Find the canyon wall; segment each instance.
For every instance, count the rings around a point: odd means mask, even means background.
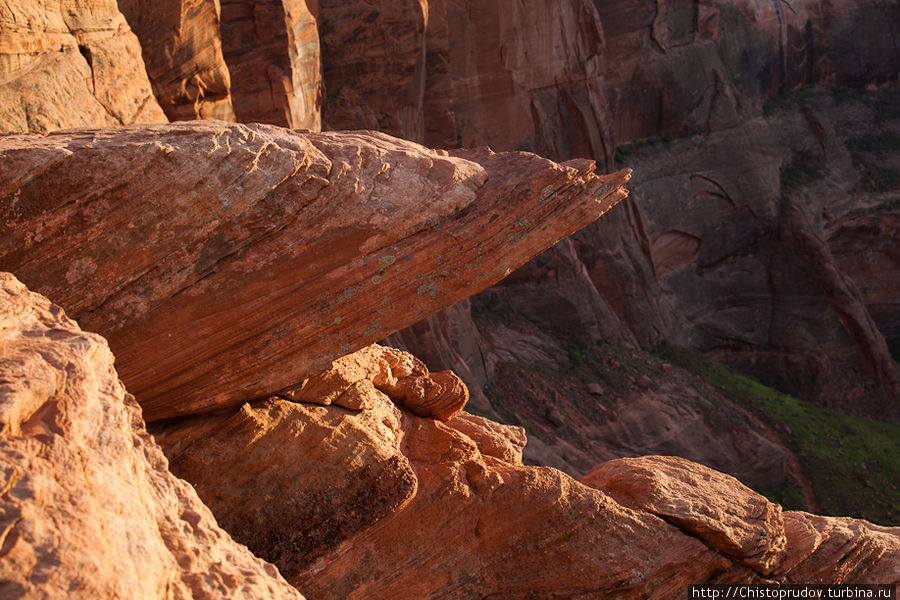
[[[534,596],[662,598],[681,596],[689,583],[779,582],[888,583],[900,582],[899,529],[787,510],[743,484],[816,510],[855,482],[880,522],[898,522],[895,426],[818,411],[745,379],[737,384],[779,409],[803,412],[799,421],[768,420],[736,398],[730,379],[711,384],[679,364],[671,344],[690,345],[818,403],[848,412],[898,420],[897,207],[900,171],[897,5],[880,3],[567,2],[353,1],[145,3],[133,0],[121,4],[137,38],[113,4],[12,4],[0,9],[0,130],[39,133],[74,127],[122,127],[0,137],[0,265],[61,305],[52,304],[6,274],[0,275],[0,439],[6,480],[0,500],[0,590],[15,595],[174,597],[359,598]],[[141,123],[211,118],[309,128],[372,128],[390,132],[308,133],[221,121],[150,126]],[[594,162],[638,169],[633,195],[594,225],[589,224],[624,197],[628,171],[598,176]],[[813,457],[794,442],[817,435],[820,420],[838,434],[815,441],[844,449]],[[811,461],[845,454],[850,471],[816,480]],[[369,344],[407,325],[388,341],[419,354]],[[144,428],[142,413],[180,478]],[[873,443],[869,452],[850,445],[862,436]]]
[[[855,283],[849,240],[829,230],[851,211],[854,202],[864,205],[872,223],[891,210],[898,188],[888,174],[897,157],[895,95],[889,88],[845,104],[812,94],[797,100],[797,109],[772,113],[773,107],[791,102],[790,89],[819,82],[832,86],[876,86],[896,82],[900,65],[897,5],[862,2],[792,4],[696,2],[574,2],[536,3],[523,12],[513,3],[434,2],[423,39],[412,40],[429,58],[421,110],[427,143],[447,146],[477,144],[532,150],[559,159],[586,155],[612,167],[615,161],[647,172],[624,208],[528,265],[471,305],[498,305],[522,315],[561,345],[600,341],[649,348],[663,341],[696,347],[799,397],[846,411],[893,420],[900,418],[897,365],[889,352],[897,327],[890,304],[900,291],[879,276]],[[454,313],[402,333],[390,342],[442,360],[438,365],[459,370],[473,388],[482,388],[496,376],[489,372],[496,333],[479,331],[458,314],[470,310],[460,306]],[[388,99],[407,84],[384,72],[386,61],[371,61],[366,68],[384,76],[361,81],[332,68],[325,52],[326,88],[378,99],[377,82],[390,81]],[[814,220],[803,243],[786,226],[788,199],[802,193],[811,211],[822,193],[821,210],[830,211],[822,230]],[[870,225],[880,231],[855,242],[878,248],[879,268],[897,270],[897,253],[888,225]],[[352,128],[383,121],[335,106],[329,126]],[[831,169],[841,160],[843,182],[812,184]],[[799,187],[794,179],[810,160],[830,167],[799,176],[810,180]],[[889,132],[874,152],[855,148],[883,130]],[[833,260],[814,250],[840,245],[845,259]],[[650,138],[661,140],[636,154],[632,146]],[[852,288],[879,289],[864,302]],[[322,23],[340,19],[323,5]],[[853,133],[840,113],[851,108]],[[453,332],[436,333],[452,320]]]
[[[66,1],[60,2],[24,0],[4,3],[0,10],[0,131],[42,132],[83,126],[103,127],[138,123],[165,123],[166,118],[151,90],[141,55],[141,47],[114,0]]]

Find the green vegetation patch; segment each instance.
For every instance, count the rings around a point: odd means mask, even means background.
[[[825,514],[855,516],[886,525],[900,525],[900,426],[835,412],[781,393],[710,359],[698,351],[678,348],[664,344],[654,349],[654,353],[672,363],[695,373],[731,400],[751,411],[781,434],[784,441],[798,456]],[[790,498],[799,494],[798,490],[785,489],[766,492],[785,499],[785,506],[791,506]]]

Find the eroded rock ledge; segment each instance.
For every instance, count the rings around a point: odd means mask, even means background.
[[[54,298],[85,328],[104,334],[117,358],[117,369],[150,420],[206,411],[296,387],[308,375],[322,370],[331,360],[381,338],[490,285],[561,238],[590,223],[624,197],[628,172],[597,176],[593,161],[574,161],[561,165],[528,153],[494,153],[489,150],[434,151],[377,132],[300,133],[265,125],[238,125],[211,121],[96,131],[71,131],[46,135],[11,135],[0,140],[0,268],[10,271],[35,290]]]

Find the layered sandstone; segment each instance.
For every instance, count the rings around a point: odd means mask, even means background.
[[[886,341],[896,339],[897,298],[900,293],[900,279],[891,276],[900,268],[900,256],[892,236],[898,183],[886,174],[900,164],[900,137],[891,133],[900,123],[889,111],[898,98],[897,90],[851,93],[847,99],[826,88],[810,88],[763,115],[722,131],[633,148],[626,162],[646,174],[642,184],[635,187],[634,197],[645,208],[651,259],[691,344],[758,376],[793,394],[843,410],[883,419],[899,419],[900,375]]]
[[[294,388],[334,358],[379,339],[496,282],[538,252],[594,220],[624,197],[628,172],[599,176],[591,161],[573,161],[563,166],[527,153],[496,154],[487,149],[441,153],[378,133],[297,133],[270,126],[201,122],[36,136],[11,136],[0,141],[0,215],[4,227],[0,243],[0,264],[37,290],[54,296],[82,325],[105,334],[117,358],[118,370],[150,420],[211,409]]]
[[[120,5],[140,40],[150,79],[159,102],[171,120],[214,119],[247,122],[260,122],[295,128],[320,130],[322,97],[319,37],[316,18],[316,5],[305,0],[274,0],[249,2],[244,0],[204,0],[190,3],[141,0],[123,0]]]
[[[146,74],[139,44],[113,0],[48,2],[42,0],[7,2],[0,9],[0,131],[43,132],[75,127],[99,127],[138,123],[166,122],[166,118],[153,94]]]
[[[155,96],[170,120],[212,119],[235,120],[231,94],[231,76],[223,56],[221,34],[221,8],[218,0],[186,3],[179,1],[159,2],[155,0],[121,0],[119,6],[140,41],[143,57]]]
[[[289,580],[310,596],[326,598],[551,597],[673,598],[686,593],[686,585],[703,582],[890,583],[900,579],[900,529],[879,527],[860,520],[827,518],[784,511],[733,478],[683,459],[659,456],[608,461],[594,469],[580,483],[551,468],[522,466],[524,431],[463,412],[445,423],[404,411],[386,395],[378,395],[363,410],[273,398],[221,414],[192,416],[174,423],[159,422],[152,429],[172,461],[173,471],[189,480],[238,539],[277,565]],[[380,356],[369,350],[344,358],[377,373]],[[322,380],[316,391],[324,397],[343,393],[345,380],[331,388]],[[826,573],[827,564],[843,566]]]
[[[529,149],[561,160],[575,156],[611,160],[619,143],[686,130],[706,130],[734,119],[736,110],[758,108],[767,96],[814,81],[857,85],[895,80],[900,64],[895,49],[897,6],[859,0],[834,3],[796,2],[785,8],[781,3],[653,0],[626,3],[540,0],[526,5],[442,0],[371,3],[352,0],[320,2],[324,78],[326,86],[325,121],[334,128],[383,127],[386,131],[442,148],[485,144],[504,149]]]
[[[319,40],[316,17],[316,2],[308,0],[221,0],[221,38],[224,58],[231,76],[231,91],[236,119],[243,122],[264,122],[291,128],[320,129],[322,100]]]
[[[303,598],[270,564],[261,561],[223,531],[191,486],[170,474],[165,457],[144,428],[138,405],[118,380],[108,346],[101,336],[83,331],[58,306],[29,291],[9,273],[0,273],[0,458],[3,494],[0,498],[0,526],[3,554],[0,564],[0,596],[7,598],[210,598]]]

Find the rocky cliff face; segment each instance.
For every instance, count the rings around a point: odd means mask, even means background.
[[[894,178],[875,175],[893,172],[900,159],[900,122],[883,107],[897,105],[897,89],[842,96],[828,89],[808,88],[783,100],[783,107],[771,102],[768,114],[710,134],[625,149],[623,160],[646,174],[645,184],[636,186],[635,194],[645,210],[652,262],[691,344],[747,371],[758,373],[780,388],[841,410],[892,420],[900,419],[900,375],[885,338],[892,339],[897,315],[894,299],[899,298],[896,243],[891,241],[900,186]],[[727,162],[709,163],[709,156],[727,157]]]
[[[0,131],[25,131],[42,132],[82,126],[102,127],[128,124],[165,122],[166,118],[151,91],[137,40],[113,0],[47,2],[26,0],[4,3],[0,13]]]
[[[0,595],[6,598],[220,598],[224,597],[302,599],[301,595],[284,581],[272,565],[261,561],[223,531],[191,486],[170,474],[166,458],[144,428],[140,408],[118,379],[106,341],[96,334],[83,331],[58,306],[30,290],[8,273],[0,273],[0,469],[3,493],[0,497]]]
[[[788,488],[811,507],[827,506],[855,480],[884,522],[896,522],[896,427],[819,412],[745,379],[739,387],[804,428],[764,419],[721,380],[712,387],[679,366],[663,341],[693,345],[834,408],[891,418],[898,398],[896,297],[897,101],[892,87],[860,93],[838,88],[767,98],[809,82],[877,86],[898,77],[897,6],[887,3],[638,2],[360,2],[352,0],[164,4],[127,0],[121,6],[141,41],[147,79],[131,33],[113,4],[13,4],[0,9],[0,129],[29,132],[211,117],[311,128],[375,128],[448,150],[435,151],[379,133],[299,134],[268,126],[206,123],[0,138],[0,265],[58,301],[84,325],[108,335],[122,373],[179,474],[191,482],[236,544],[183,482],[172,477],[114,371],[103,339],[80,331],[61,311],[5,275],[0,310],[0,441],[8,476],[0,502],[0,564],[5,592],[25,596],[300,597],[262,557],[277,564],[290,583],[314,597],[676,597],[697,582],[898,582],[900,531],[863,521],[784,510],[727,475],[672,456],[614,460],[624,455],[676,453],[726,470],[761,489]],[[516,271],[529,257],[590,222],[622,198],[626,173],[598,177],[591,160],[634,165],[647,174],[632,200]],[[541,151],[562,164],[523,153],[452,149],[473,144]],[[505,283],[423,321],[421,317],[510,275]],[[422,355],[367,344],[417,320],[390,341]],[[473,408],[529,430],[460,412],[471,392]],[[814,459],[842,475],[811,481]],[[847,441],[846,456],[818,451]],[[872,442],[861,454],[850,440]]]
[[[618,160],[648,174],[624,208],[534,261],[472,305],[500,305],[523,316],[560,345],[606,341],[619,345],[651,347],[663,341],[697,347],[804,399],[860,414],[897,420],[897,366],[889,351],[897,333],[891,305],[899,290],[866,273],[896,270],[889,216],[897,191],[889,174],[894,167],[896,116],[888,107],[896,100],[890,88],[843,102],[807,94],[790,110],[772,112],[788,96],[766,99],[804,84],[877,85],[897,80],[897,7],[860,2],[792,5],[790,11],[777,3],[660,2],[648,3],[563,2],[546,15],[539,6],[524,16],[515,10],[440,5],[434,44],[434,74],[426,82],[425,107],[432,84],[444,108],[423,111],[455,135],[426,138],[434,144],[487,143],[497,148],[531,148],[560,159],[579,154],[611,162],[618,146]],[[505,360],[489,339],[512,341],[508,332],[477,330],[458,313],[469,311],[462,307],[391,340],[418,353],[448,359],[435,364],[458,370],[474,389],[495,380],[489,366]],[[785,199],[828,212],[824,222],[809,215],[788,231]],[[850,251],[850,238],[875,249],[869,259]],[[862,205],[867,234],[847,214]],[[354,116],[348,111],[341,126],[354,127]],[[452,344],[448,332],[437,331],[453,321]],[[520,26],[520,19],[536,19],[533,27]],[[637,147],[646,138],[658,138],[658,143]],[[505,118],[487,122],[487,114],[503,114]],[[868,279],[862,286],[855,283],[856,272]],[[350,78],[331,86],[356,86]],[[474,30],[477,44],[463,43]]]

